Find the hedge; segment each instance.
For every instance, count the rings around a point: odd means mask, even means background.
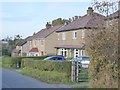
[[[9,68],[19,68],[24,67],[20,65],[22,65],[21,62],[22,64],[22,59],[26,58],[25,59],[39,60],[43,60],[41,59],[45,58],[49,56],[42,56],[32,57],[34,56],[30,57],[12,57],[6,56],[2,56],[2,67]]]
[[[54,61],[49,61],[39,60],[35,60],[27,58],[26,59],[22,59],[22,67],[25,67],[35,69],[39,69],[41,71],[54,71],[61,72],[65,73],[63,72],[67,73],[67,74],[70,79],[71,75],[71,62],[65,61],[60,62]]]

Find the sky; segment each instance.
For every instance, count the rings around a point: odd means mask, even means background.
[[[8,36],[11,37],[13,37],[18,34],[22,36],[22,38],[27,38],[25,37],[33,35],[34,32],[37,32],[44,28],[46,23],[58,18],[68,19],[74,16],[82,16],[86,14],[87,12],[87,8],[92,5],[90,0],[60,0],[62,1],[56,0],[58,1],[52,0],[38,0],[40,1],[36,0],[18,0],[18,2],[17,2],[14,0],[2,0],[2,2],[0,2],[0,36],[1,36],[0,38],[4,38]]]
[[[15,1],[11,2],[5,1],[7,2],[1,2],[0,5],[0,28],[1,38],[4,38],[8,36],[11,37],[13,37],[18,34],[22,36],[22,38],[27,38],[25,37],[33,35],[34,32],[37,32],[44,28],[45,28],[45,24],[48,22],[50,22],[55,19],[60,18],[68,19],[72,17],[77,15],[78,16],[82,16],[86,14],[87,7],[88,8],[91,4],[91,2],[90,1],[72,2],[54,2],[56,1],[48,2],[49,1],[43,2],[13,2]]]

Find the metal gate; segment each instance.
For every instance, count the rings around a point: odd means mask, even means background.
[[[73,81],[79,82],[82,81],[88,81],[88,68],[86,68],[82,67],[89,64],[81,64],[80,62],[72,61],[72,66],[71,79]]]

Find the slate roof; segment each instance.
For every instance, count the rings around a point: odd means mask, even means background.
[[[66,25],[61,28],[57,30],[57,32],[66,31],[72,30],[83,29],[97,28],[105,28],[105,21],[104,23],[105,16],[101,15],[97,13],[92,12],[94,13],[93,14],[87,15],[87,14],[76,20],[72,22],[67,25]]]
[[[30,40],[32,36],[29,36],[20,42],[15,45],[18,46],[23,46],[26,42],[27,44],[27,40]]]
[[[63,25],[58,25],[60,26],[55,26],[48,29],[46,29],[46,28],[41,30],[34,35],[33,34],[32,39],[41,38],[45,38],[51,34]]]

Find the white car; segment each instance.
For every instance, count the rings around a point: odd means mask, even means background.
[[[71,60],[70,61],[80,62],[83,68],[88,68],[90,61],[90,57],[88,56],[81,56],[74,58]]]

